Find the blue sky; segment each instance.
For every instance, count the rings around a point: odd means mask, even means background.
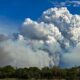
[[[0,0],[0,16],[2,16],[15,20],[15,19],[20,21],[26,19],[24,18],[29,17],[33,19],[36,19],[41,15],[43,11],[51,7],[52,7],[52,5],[49,0]]]
[[[11,31],[13,33],[17,31],[18,31],[25,19],[26,18],[31,18],[32,20],[36,20],[40,17],[43,12],[44,11],[50,8],[55,7],[59,7],[66,6],[72,14],[80,14],[80,1],[78,0],[0,0],[0,33],[9,33],[10,35]]]
[[[28,17],[34,20],[37,20],[35,19],[39,18],[43,11],[48,9],[49,8],[54,7],[54,4],[53,3],[57,2],[61,3],[59,2],[64,2],[68,0],[0,0],[0,17],[3,18],[4,18],[4,17],[13,21],[21,22],[22,21],[26,18]],[[74,7],[71,5],[72,6],[67,6],[71,13],[76,14],[80,14],[80,6]]]

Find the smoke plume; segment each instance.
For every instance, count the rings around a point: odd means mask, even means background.
[[[22,26],[18,32],[20,33],[17,33],[11,35],[13,36],[8,36],[1,34],[0,37],[0,66],[10,65],[20,67],[31,67],[35,66],[40,68],[46,66],[51,67],[55,65],[58,66],[67,67],[71,67],[76,65],[80,65],[80,61],[79,63],[80,57],[79,51],[80,45],[80,15],[74,15],[70,13],[66,7],[63,7],[59,8],[51,8],[43,12],[43,13],[40,18],[36,21],[31,20],[30,18],[26,18],[22,25]]]

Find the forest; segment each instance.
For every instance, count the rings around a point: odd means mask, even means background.
[[[8,66],[2,67],[0,67],[0,79],[9,78],[25,79],[49,79],[47,80],[54,79],[58,79],[73,80],[80,80],[80,67],[65,68],[61,68],[56,66],[52,67],[53,68],[45,67],[40,69],[36,67],[22,68],[15,68],[9,65]]]

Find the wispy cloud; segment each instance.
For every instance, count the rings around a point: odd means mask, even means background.
[[[71,1],[73,0],[69,0],[62,2],[60,2],[56,1],[56,2],[53,0],[51,2],[54,6],[59,7],[69,6],[78,7],[80,6],[80,1],[79,0],[75,0]]]
[[[75,6],[73,7],[77,7],[80,6],[80,1],[67,1],[66,4],[69,4]]]

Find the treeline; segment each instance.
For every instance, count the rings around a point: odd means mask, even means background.
[[[45,67],[41,69],[37,68],[37,67],[23,68],[15,68],[11,66],[6,66],[4,67],[0,67],[0,78],[12,78],[27,79],[33,79],[31,78],[38,79],[60,79],[75,80],[80,80],[80,67],[74,67],[67,69],[63,69],[55,66],[51,68],[47,67]]]

